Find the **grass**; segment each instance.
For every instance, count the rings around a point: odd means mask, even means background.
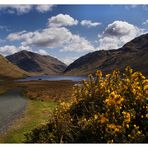
[[[25,137],[24,134],[29,132],[36,127],[40,126],[47,123],[49,119],[49,116],[52,110],[55,108],[58,101],[64,99],[71,101],[70,100],[73,89],[74,82],[70,81],[31,81],[27,82],[5,81],[0,83],[0,93],[2,92],[3,93],[8,89],[22,88],[24,89],[24,93],[23,94],[28,98],[28,104],[23,116],[15,122],[13,124],[6,133],[0,136],[0,143],[23,143]]]
[[[25,133],[29,132],[34,128],[42,125],[47,123],[49,119],[49,115],[51,111],[55,108],[56,104],[56,102],[52,101],[46,102],[30,100],[28,100],[28,103],[27,108],[24,114],[24,116],[16,121],[15,124],[12,125],[7,132],[7,133],[0,137],[0,143],[23,143],[25,137],[24,136]]]

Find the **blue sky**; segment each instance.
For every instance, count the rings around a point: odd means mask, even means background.
[[[86,54],[86,53],[91,52],[98,50],[102,50],[116,49],[122,46],[127,42],[138,36],[147,32],[148,28],[148,5],[0,5],[0,54],[5,56],[22,50],[27,50],[35,52],[42,54],[48,54],[58,58],[67,64],[71,63],[73,61],[79,57]]]

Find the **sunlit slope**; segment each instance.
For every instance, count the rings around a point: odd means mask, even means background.
[[[78,59],[68,66],[64,73],[67,75],[87,75],[90,73],[95,73],[96,70],[99,69],[103,71],[105,73],[109,73],[115,69],[118,69],[122,71],[128,65],[132,67],[134,69],[138,71],[141,71],[143,74],[148,76],[148,34],[145,34],[134,39],[126,44],[121,48],[112,50],[102,50],[93,52],[83,56]]]
[[[30,75],[28,73],[23,70],[19,68],[15,65],[10,62],[5,58],[1,55],[0,56],[0,78],[20,78]]]

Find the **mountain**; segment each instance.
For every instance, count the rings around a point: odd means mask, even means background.
[[[28,72],[32,72],[44,75],[56,75],[61,73],[66,69],[66,65],[57,59],[53,57],[49,56],[42,55],[28,51],[22,50],[24,51],[21,51],[12,55],[7,56],[6,58],[10,61],[16,65],[20,68]]]
[[[131,66],[134,70],[141,71],[144,75],[148,76],[148,34],[144,34],[144,35],[138,37],[134,39],[126,44],[121,48],[114,50],[102,50],[93,52],[81,57],[68,66],[65,71],[65,75],[87,75],[90,73],[95,73],[96,70],[99,69],[103,71],[105,73],[109,73],[115,69],[120,69],[122,72],[127,65]]]
[[[13,64],[4,57],[1,55],[0,56],[0,78],[15,78],[13,79],[18,78],[20,78],[28,76],[29,74],[15,65]]]

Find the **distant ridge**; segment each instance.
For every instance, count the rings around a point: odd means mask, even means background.
[[[39,75],[39,73],[43,75],[56,75],[60,74],[66,69],[66,65],[57,59],[53,57],[46,55],[42,55],[32,52],[24,50],[22,51],[21,51],[12,55],[7,56],[6,58],[10,61],[16,65],[20,68],[28,72],[37,72]]]
[[[64,75],[87,75],[90,73],[95,73],[96,70],[99,69],[106,73],[109,73],[115,69],[120,69],[122,72],[127,65],[131,66],[134,70],[141,71],[144,75],[148,76],[148,34],[144,34],[134,39],[123,46],[123,47],[116,50],[102,50],[93,52],[83,56],[78,59],[69,65],[66,69],[64,73],[66,74]]]

